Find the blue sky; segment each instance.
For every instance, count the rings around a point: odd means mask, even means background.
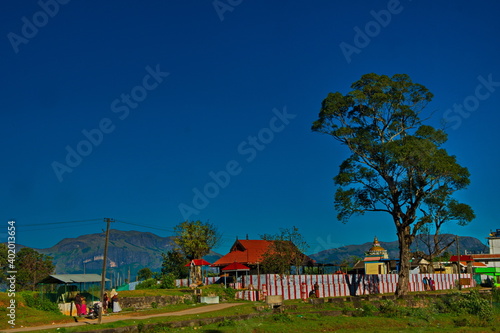
[[[257,1],[235,0],[205,1],[24,1],[4,1],[0,20],[1,88],[1,176],[0,209],[5,239],[8,219],[17,220],[17,242],[37,248],[50,247],[63,238],[101,231],[105,225],[101,220],[58,224],[49,223],[112,218],[132,224],[114,223],[113,229],[151,231],[162,236],[171,235],[172,227],[186,219],[213,222],[223,234],[223,242],[217,251],[224,253],[237,237],[259,238],[259,234],[279,232],[280,228],[298,227],[309,244],[309,254],[337,246],[372,241],[375,235],[382,241],[396,241],[395,229],[388,215],[372,213],[353,219],[347,224],[338,223],[333,205],[334,185],[332,180],[348,151],[328,136],[312,133],[309,127],[318,115],[320,104],[329,92],[348,92],[350,84],[366,73],[387,74],[405,73],[436,95],[428,110],[436,127],[444,117],[449,121],[449,141],[446,147],[471,173],[471,186],[457,197],[472,206],[478,217],[468,227],[446,226],[443,231],[484,240],[490,230],[500,228],[497,209],[499,120],[500,90],[499,3],[491,0],[476,4],[466,1]]]

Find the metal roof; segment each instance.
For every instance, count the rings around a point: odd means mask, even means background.
[[[80,283],[84,283],[101,282],[102,277],[98,274],[53,274],[55,275],[50,275],[39,282],[41,284],[65,284]],[[106,281],[110,281],[108,278]]]

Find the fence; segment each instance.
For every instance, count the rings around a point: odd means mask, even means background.
[[[386,293],[394,293],[398,283],[398,274],[372,275],[351,274],[297,275],[282,276],[275,274],[243,275],[240,282],[236,284],[237,289],[244,287],[251,289],[238,292],[236,297],[254,301],[267,295],[282,295],[284,299],[299,299],[313,291],[316,283],[319,288],[319,297],[329,297],[363,295]],[[459,278],[459,274],[409,274],[409,291],[425,291],[423,280],[426,276],[434,281],[434,290],[446,290],[455,287]],[[223,278],[215,277],[204,277],[204,284],[224,283]],[[466,287],[474,287],[476,283],[471,274],[461,274],[460,279],[469,279],[469,285],[462,285]],[[175,281],[178,287],[188,286],[187,279]]]

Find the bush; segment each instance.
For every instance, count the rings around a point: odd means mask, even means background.
[[[288,323],[292,322],[293,320],[289,315],[282,313],[278,314],[273,315],[273,320],[277,322]]]
[[[176,283],[175,285],[176,279],[176,278],[174,274],[170,273],[163,275],[161,279],[160,288],[165,289],[172,289],[176,288]]]
[[[141,282],[136,286],[136,290],[151,289],[158,289],[158,284],[156,279],[152,278]]]
[[[217,326],[220,327],[225,327],[236,326],[236,322],[234,320],[228,319],[224,319],[224,320],[218,323]]]
[[[46,298],[41,298],[39,294],[37,293],[25,292],[21,293],[21,294],[27,306],[33,308],[43,311],[53,312],[59,314],[61,314],[60,310],[57,304],[52,302]]]
[[[467,314],[475,315],[485,319],[493,317],[493,309],[490,303],[475,290],[471,290],[470,293],[464,293],[456,292],[448,294],[441,302],[437,302],[436,305],[437,310],[442,313]]]
[[[492,290],[491,295],[492,293],[492,300],[493,302],[500,303],[500,289],[495,287],[493,287]]]
[[[224,289],[223,290],[225,295],[227,299],[232,300],[234,300],[236,295],[237,290],[232,288],[226,288]]]

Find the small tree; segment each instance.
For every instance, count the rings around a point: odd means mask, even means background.
[[[218,244],[220,240],[220,236],[215,226],[207,222],[205,223],[199,221],[185,221],[174,227],[175,236],[174,241],[179,248],[179,249],[188,260],[199,259],[210,253],[210,250]],[[193,266],[191,269],[191,280],[197,282],[201,282],[201,266]]]
[[[7,281],[6,279],[7,277],[6,273],[8,269],[8,248],[6,244],[2,243],[0,243],[0,283],[3,283]]]
[[[299,232],[298,228],[294,226],[290,229],[281,229],[281,233],[274,235],[266,234],[259,236],[265,240],[272,241],[272,243],[263,255],[262,267],[264,272],[271,273],[277,273],[283,275],[291,274],[291,267],[295,265],[296,271],[295,269],[296,275],[300,273],[299,268],[304,265],[307,258],[303,253],[307,250],[308,246]]]
[[[189,269],[185,266],[188,261],[186,259],[178,250],[169,250],[166,254],[162,253],[163,262],[162,263],[162,267],[161,271],[163,275],[172,274],[176,278],[181,279],[187,277],[189,273]]]
[[[147,280],[153,277],[153,273],[150,268],[146,267],[141,269],[140,269],[137,274],[138,280],[141,281]]]
[[[33,249],[29,248],[22,248],[17,254],[17,258],[16,263],[17,269],[16,282],[19,287],[19,290],[35,290],[36,285],[40,280],[53,273],[55,267],[52,262],[52,257],[41,254]]]
[[[448,154],[441,146],[447,141],[445,132],[423,124],[420,115],[433,96],[423,85],[413,83],[407,74],[397,74],[390,78],[384,75],[367,74],[350,86],[353,90],[345,95],[339,92],[329,94],[323,102],[318,120],[313,123],[312,130],[329,135],[348,148],[351,154],[341,165],[339,173],[334,179],[338,187],[335,196],[335,206],[338,212],[338,219],[346,223],[352,215],[368,212],[384,212],[390,216],[395,226],[399,244],[400,262],[399,280],[396,295],[401,296],[408,292],[409,275],[411,254],[410,247],[419,230],[426,224],[432,222],[431,216],[435,210],[444,207],[451,209],[451,214],[443,215],[445,221],[452,219],[466,222],[470,220],[470,208],[464,204],[450,205],[454,192],[465,188],[469,183],[469,171],[457,163],[456,157]]]

